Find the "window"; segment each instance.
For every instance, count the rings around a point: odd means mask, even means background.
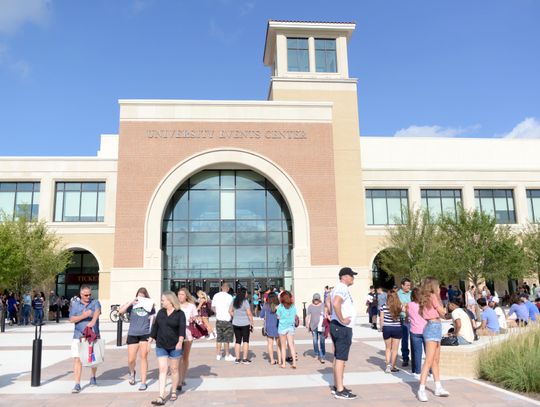
[[[104,222],[105,192],[105,182],[56,182],[56,196],[54,220],[57,222]]]
[[[336,39],[315,39],[315,48],[316,68],[316,72],[337,72],[336,53]]]
[[[283,277],[286,271],[291,269],[292,231],[292,221],[287,205],[280,193],[266,178],[252,171],[242,170],[205,170],[193,176],[180,186],[173,196],[166,210],[163,222],[162,244],[164,255],[164,267],[167,277],[172,279],[187,278],[204,278]]]
[[[526,190],[527,198],[529,216],[529,221],[532,223],[540,223],[540,190]]]
[[[427,211],[430,219],[435,220],[443,214],[452,216],[456,219],[458,203],[461,203],[461,191],[452,189],[448,190],[430,189],[421,189],[422,208]]]
[[[29,219],[33,220],[38,218],[39,206],[40,186],[40,182],[2,182],[0,185],[0,216],[3,215],[8,219],[15,219],[21,216],[25,216]]]
[[[404,189],[388,190],[382,189],[366,189],[366,217],[368,225],[378,225],[403,224],[407,221],[408,203],[408,191]]]
[[[497,224],[505,224],[516,223],[516,218],[514,206],[513,191],[510,189],[475,189],[475,196],[476,208],[482,212],[495,217]]]
[[[288,72],[309,72],[308,38],[287,38],[287,50]]]

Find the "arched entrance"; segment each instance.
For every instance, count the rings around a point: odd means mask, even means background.
[[[70,264],[66,270],[56,276],[56,295],[64,297],[69,300],[74,296],[79,294],[80,286],[87,283],[92,289],[92,298],[98,298],[99,276],[99,265],[95,256],[90,252],[86,250],[74,249],[72,258]]]
[[[395,285],[395,281],[394,277],[389,275],[383,268],[381,259],[383,252],[391,249],[384,249],[376,255],[373,261],[372,266],[372,279],[374,287],[381,287],[385,289],[391,289]]]
[[[293,244],[292,232],[293,227],[289,208],[277,188],[267,179],[255,171],[247,170],[203,170],[187,179],[176,191],[169,202],[163,218],[162,231],[163,270],[164,286],[176,290],[181,287],[187,287],[193,294],[200,288],[212,295],[219,290],[220,283],[227,280],[233,289],[244,286],[251,292],[259,288],[286,286],[286,278],[292,274],[291,256]]]

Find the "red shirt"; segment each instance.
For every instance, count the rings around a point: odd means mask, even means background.
[[[447,294],[448,292],[447,288],[443,287],[441,287],[440,290],[440,296],[441,300],[446,300],[447,298]]]

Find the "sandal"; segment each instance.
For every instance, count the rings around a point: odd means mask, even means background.
[[[136,384],[136,380],[135,376],[136,372],[134,370],[133,374],[129,374],[129,383],[130,385],[134,385]]]
[[[176,392],[172,392],[170,398],[171,401],[176,401],[178,397]]]
[[[165,401],[164,401],[163,397],[159,396],[161,397],[158,397],[155,401],[154,399],[151,403],[152,405],[156,405],[160,406],[165,405]]]
[[[296,369],[298,367],[296,365],[292,365],[291,367],[292,369]]]
[[[285,369],[286,367],[286,365],[280,365],[280,368]]]
[[[270,362],[271,365],[276,365],[277,363],[277,361],[273,360],[275,361]]]

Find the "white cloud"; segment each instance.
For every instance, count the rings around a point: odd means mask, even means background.
[[[27,23],[42,24],[46,23],[50,14],[50,7],[51,0],[0,0],[0,33],[12,34],[18,30],[23,25]]]
[[[436,125],[430,126],[419,126],[413,125],[403,129],[398,130],[394,135],[394,137],[456,137],[469,131],[479,127],[480,126],[474,126],[466,128],[460,128],[444,127]]]
[[[0,43],[0,69],[3,68],[12,72],[20,78],[24,80],[30,76],[31,70],[30,66],[25,60],[14,57],[6,44]]]
[[[540,138],[540,122],[533,117],[529,117],[524,120],[516,125],[509,133],[504,134],[499,137],[510,138],[519,138],[523,139]]]

